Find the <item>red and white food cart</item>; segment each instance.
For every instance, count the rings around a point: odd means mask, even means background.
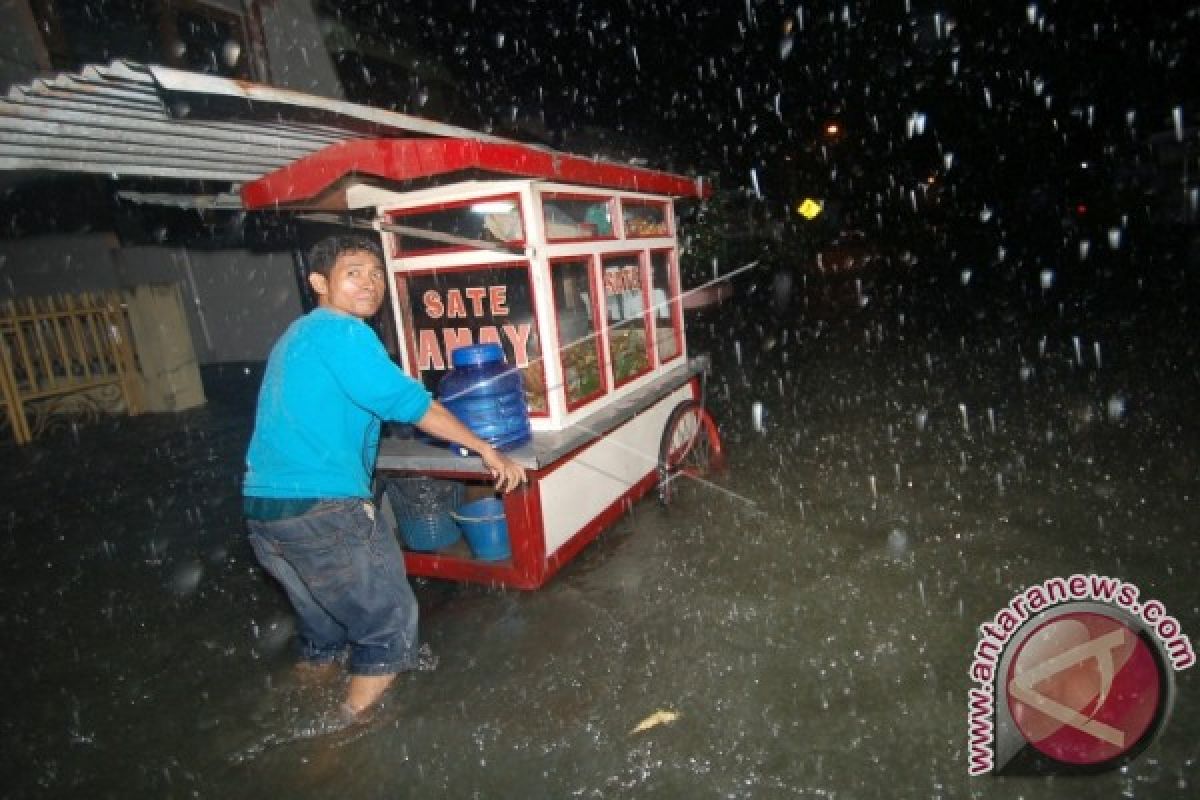
[[[445,138],[359,140],[334,145],[242,187],[245,207],[334,212],[380,233],[389,276],[395,350],[404,369],[432,389],[451,366],[450,352],[463,345],[498,342],[522,374],[534,438],[508,453],[528,470],[529,483],[503,499],[512,557],[502,561],[476,561],[465,548],[435,553],[405,552],[409,574],[527,589],[537,588],[637,500],[655,488],[669,502],[678,477],[699,474],[720,464],[723,453],[716,426],[702,401],[707,359],[688,355],[681,298],[673,198],[706,196],[707,188],[700,180],[511,143]],[[489,478],[480,460],[419,439],[384,437],[377,462],[378,475],[417,473],[486,487]]]

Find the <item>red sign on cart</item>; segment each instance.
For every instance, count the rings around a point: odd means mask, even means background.
[[[484,266],[448,271],[409,273],[400,277],[406,284],[412,330],[412,363],[421,374],[428,388],[435,391],[440,375],[452,367],[452,352],[461,347],[483,343],[498,343],[504,348],[507,362],[522,369],[530,411],[544,410],[545,400],[541,366],[541,351],[533,305],[529,266],[508,264]]]

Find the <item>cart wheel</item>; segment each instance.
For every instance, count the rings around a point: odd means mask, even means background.
[[[678,491],[675,482],[683,477],[701,477],[724,467],[725,457],[715,422],[707,409],[693,398],[682,402],[672,411],[665,425],[659,452],[659,499],[665,505],[669,505]]]

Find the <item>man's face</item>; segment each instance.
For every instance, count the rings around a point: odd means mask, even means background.
[[[371,253],[364,251],[350,251],[340,255],[335,262],[328,277],[313,272],[309,277],[310,284],[318,296],[320,306],[334,309],[362,319],[368,319],[377,313],[383,301],[386,282],[386,273],[380,261]]]

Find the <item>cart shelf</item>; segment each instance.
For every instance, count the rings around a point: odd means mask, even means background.
[[[708,367],[707,357],[692,358],[577,423],[558,431],[535,432],[530,443],[506,452],[526,468],[529,483],[503,497],[512,557],[503,561],[489,562],[472,559],[462,546],[438,553],[405,552],[409,574],[524,589],[537,589],[594,538],[623,515],[630,505],[659,484],[662,441],[671,437],[672,411],[702,398],[701,380]],[[416,473],[471,482],[486,483],[491,478],[478,456],[460,456],[446,447],[417,440],[388,437],[381,444],[377,465],[379,473]]]
[[[504,453],[529,471],[546,469],[567,455],[621,426],[638,414],[686,384],[693,378],[706,372],[709,366],[709,356],[700,354],[662,375],[652,383],[631,393],[573,425],[558,431],[535,432],[530,442]],[[462,456],[445,446],[433,444],[417,439],[392,436],[382,439],[376,467],[381,471],[421,472],[446,475],[487,477],[489,473],[477,455]]]

